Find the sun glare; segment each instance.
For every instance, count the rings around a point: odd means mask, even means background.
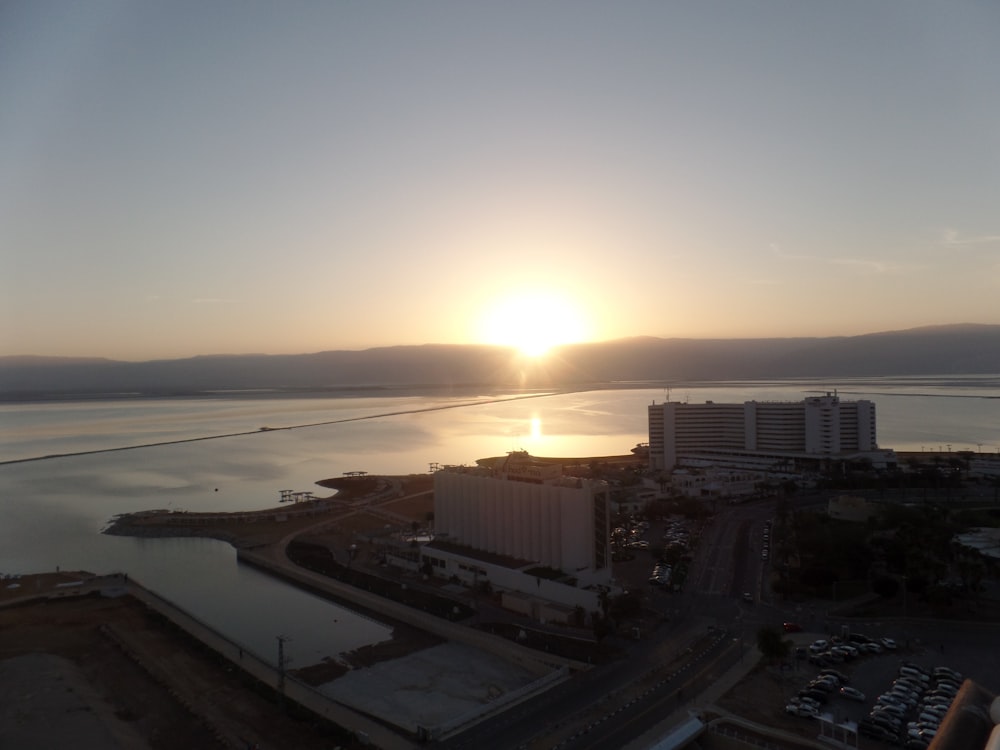
[[[562,297],[541,292],[532,292],[510,297],[502,301],[486,314],[482,338],[486,343],[516,347],[523,356],[538,357],[543,355],[554,346],[586,340],[587,334],[584,319],[578,308]]]

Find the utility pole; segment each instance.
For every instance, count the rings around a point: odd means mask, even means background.
[[[285,707],[285,668],[286,662],[284,652],[284,643],[291,639],[282,635],[277,635],[278,647],[278,695],[280,708],[284,711]]]

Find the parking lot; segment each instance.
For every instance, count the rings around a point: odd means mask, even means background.
[[[914,637],[914,626],[907,630],[882,623],[870,627],[867,632],[857,625],[858,631],[873,637],[894,634],[899,644],[896,651],[887,650],[879,654],[865,654],[828,667],[845,674],[849,680],[847,684],[865,694],[865,701],[851,700],[832,691],[820,711],[839,723],[847,721],[857,724],[868,715],[880,694],[888,690],[899,674],[900,664],[910,662],[929,671],[941,666],[956,670],[994,693],[1000,692],[1000,656],[995,647],[995,628],[924,624],[922,631],[941,632],[947,640]],[[762,664],[720,701],[720,705],[753,721],[782,728],[805,737],[815,738],[821,730],[815,718],[794,715],[784,710],[791,699],[820,673],[821,667],[799,658],[783,669]],[[862,736],[857,744],[862,749],[873,750],[897,746],[875,738]],[[830,636],[814,633],[796,633],[789,636],[799,646],[805,648],[818,638]],[[909,710],[901,723],[901,734],[906,737],[906,723],[917,718],[917,714]]]

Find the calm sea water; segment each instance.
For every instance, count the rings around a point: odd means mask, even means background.
[[[433,464],[472,464],[476,459],[522,449],[539,456],[593,456],[623,454],[647,438],[646,405],[667,398],[666,390],[637,388],[562,394],[512,400],[411,397],[389,398],[250,398],[176,399],[7,405],[0,407],[0,462],[103,450],[0,465],[0,574],[62,569],[125,571],[265,657],[276,661],[276,636],[292,638],[287,647],[298,666],[388,637],[389,629],[239,565],[229,544],[201,539],[135,539],[102,535],[100,531],[115,514],[153,508],[223,511],[274,507],[282,489],[316,490],[315,481],[359,470],[377,474],[424,473]],[[673,387],[670,399],[696,401],[793,400],[835,389],[845,398],[869,398],[877,403],[879,444],[899,450],[938,449],[1000,451],[1000,377],[891,379],[830,383],[740,383]],[[217,438],[125,450],[108,449],[226,435]]]

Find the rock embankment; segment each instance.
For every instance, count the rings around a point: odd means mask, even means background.
[[[254,547],[273,542],[277,536],[285,534],[299,526],[311,524],[343,508],[340,503],[326,499],[318,499],[309,502],[297,503],[293,507],[229,513],[193,513],[181,511],[153,510],[119,515],[114,518],[102,533],[113,535],[152,538],[175,537],[207,537],[227,542],[238,548]]]

